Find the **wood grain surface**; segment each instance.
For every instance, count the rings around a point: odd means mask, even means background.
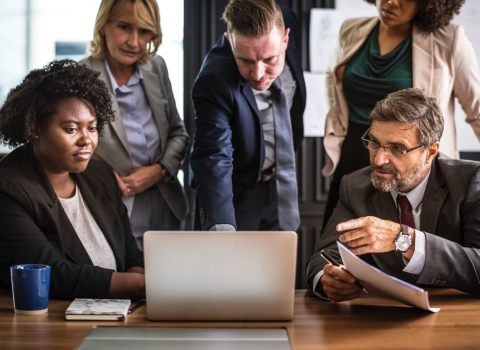
[[[146,308],[142,307],[130,314],[125,322],[101,321],[66,321],[63,314],[71,301],[50,300],[48,313],[36,316],[18,315],[14,314],[11,292],[6,289],[0,289],[0,349],[74,349],[81,343],[92,327],[98,326],[139,327],[178,327],[287,328],[293,350],[310,349],[480,349],[480,298],[449,289],[437,289],[429,290],[431,306],[442,308],[437,314],[378,299],[358,299],[350,302],[334,303],[307,296],[306,290],[296,290],[294,319],[290,322],[151,322],[146,317]]]

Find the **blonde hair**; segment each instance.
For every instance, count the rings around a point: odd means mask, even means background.
[[[89,50],[92,56],[101,59],[105,59],[107,50],[105,37],[101,33],[102,28],[108,23],[113,21],[119,17],[119,11],[120,7],[124,2],[129,1],[133,3],[134,7],[134,15],[137,20],[144,28],[149,30],[152,34],[151,38],[143,55],[139,61],[141,63],[147,63],[156,53],[162,41],[162,33],[160,25],[160,19],[159,8],[156,0],[102,0],[97,15],[94,27],[94,37],[89,46]]]
[[[234,31],[241,35],[249,37],[256,37],[264,35],[270,32],[274,26],[283,31],[285,27],[281,10],[278,4],[273,0],[230,0],[224,11],[222,18],[227,25],[227,32],[231,34]]]

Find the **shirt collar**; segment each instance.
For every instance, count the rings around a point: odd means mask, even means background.
[[[424,195],[428,181],[431,171],[431,169],[430,169],[427,175],[418,186],[414,188],[414,189],[407,193],[403,193],[394,191],[390,191],[391,194],[395,204],[398,209],[397,196],[398,194],[403,195],[405,195],[409,201],[414,211],[418,210],[419,205],[422,203]]]
[[[132,86],[137,84],[142,80],[144,79],[143,74],[141,70],[138,66],[139,65],[135,65],[136,68],[134,73],[126,85],[127,86]],[[117,94],[117,90],[120,88],[117,83],[112,73],[107,60],[105,58],[105,64],[108,75],[112,86],[112,90],[115,96]]]

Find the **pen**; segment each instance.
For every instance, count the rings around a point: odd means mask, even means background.
[[[324,250],[323,249],[320,253],[320,254],[324,260],[333,265],[339,267],[343,270],[347,272],[349,272],[343,268],[335,259]],[[358,280],[355,280],[354,284],[366,293],[368,294],[368,292]]]
[[[129,314],[131,313],[140,307],[144,305],[145,305],[146,301],[145,299],[138,301],[134,306],[130,308],[128,312]]]

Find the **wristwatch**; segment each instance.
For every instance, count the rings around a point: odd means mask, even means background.
[[[401,226],[401,230],[399,234],[395,240],[396,251],[403,252],[407,251],[412,244],[412,241],[411,236],[409,233],[409,227],[406,225],[402,224]]]

